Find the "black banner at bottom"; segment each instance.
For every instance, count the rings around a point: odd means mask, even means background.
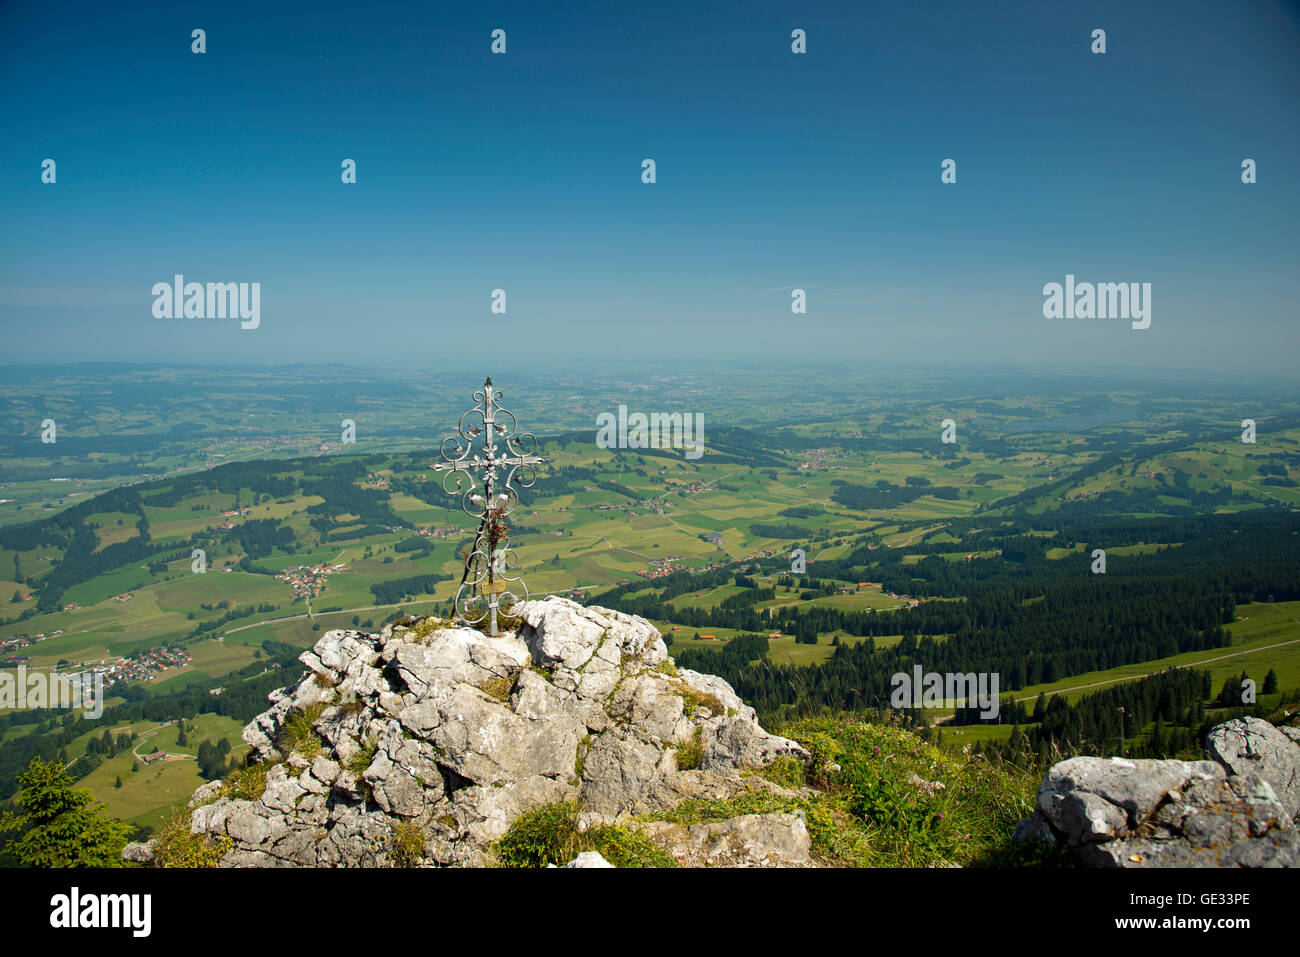
[[[5,870],[8,927],[42,937],[138,944],[216,944],[224,940],[258,940],[261,933],[322,935],[332,943],[372,944],[438,929],[454,935],[458,925],[478,941],[564,923],[586,935],[608,931],[624,937],[642,920],[654,934],[682,919],[694,938],[764,943],[776,927],[808,935],[835,928],[856,934],[905,929],[912,939],[938,945],[950,933],[968,942],[973,929],[1005,928],[1017,938],[1026,933],[1067,931],[1082,938],[1134,936],[1148,940],[1173,931],[1179,940],[1192,933],[1225,945],[1257,931],[1280,933],[1293,922],[1298,877],[1291,871],[1150,870],[1146,871],[1022,870],[842,870],[714,869],[575,874],[493,869],[289,870],[223,869],[202,871],[127,869],[119,870]]]

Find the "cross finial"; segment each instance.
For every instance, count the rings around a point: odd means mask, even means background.
[[[462,580],[454,600],[456,614],[466,623],[477,626],[487,621],[489,635],[497,635],[499,609],[510,615],[512,608],[529,597],[521,578],[506,573],[518,566],[518,554],[508,546],[508,526],[505,520],[518,504],[517,478],[519,488],[531,488],[535,479],[535,466],[546,461],[536,454],[537,440],[533,433],[518,433],[514,414],[500,406],[501,394],[494,389],[489,375],[482,390],[475,393],[476,406],[461,415],[457,435],[444,438],[441,450],[444,461],[428,468],[446,473],[443,480],[444,492],[462,495],[462,510],[480,520],[472,548],[466,557]],[[453,474],[457,476],[456,491],[447,488],[447,479]],[[481,472],[482,494],[476,493],[475,472]],[[482,449],[471,457],[474,444],[482,435]],[[460,475],[468,477],[468,487],[461,491]],[[510,590],[517,585],[522,595]]]

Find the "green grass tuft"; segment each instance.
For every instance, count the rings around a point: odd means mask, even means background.
[[[702,753],[702,728],[697,726],[694,730],[692,737],[688,742],[678,747],[676,754],[677,769],[681,771],[699,769]]]
[[[223,781],[217,796],[235,799],[253,801],[259,799],[265,791],[267,775],[274,763],[249,764],[230,772]]]
[[[431,616],[425,618],[416,624],[409,637],[416,639],[424,639],[440,631],[459,627],[456,622]]]
[[[388,840],[389,855],[395,867],[414,867],[423,859],[426,836],[423,828],[417,823],[406,820],[401,820],[391,824]]]
[[[369,767],[377,752],[377,743],[371,742],[363,745],[344,766],[348,770],[354,772],[359,778]]]
[[[781,755],[770,763],[743,773],[747,776],[757,776],[786,788],[794,790],[804,786],[806,768],[802,761],[791,755]]]
[[[499,701],[504,702],[508,701],[516,681],[517,676],[506,676],[489,680],[480,686],[480,690]]]
[[[719,716],[724,714],[726,710],[720,699],[710,693],[698,690],[683,680],[678,679],[670,682],[674,690],[684,699],[686,713],[689,718],[701,707],[707,708],[713,716]]]
[[[155,866],[165,868],[206,868],[215,867],[222,856],[233,843],[229,837],[214,839],[207,835],[192,833],[190,812],[177,810],[161,827],[154,844]]]
[[[291,751],[308,758],[315,756],[323,747],[323,741],[312,727],[327,707],[324,703],[317,703],[293,714],[281,729],[275,743],[276,749],[287,756]]]
[[[578,804],[572,800],[543,806],[521,815],[494,847],[498,862],[502,867],[539,868],[552,864],[562,867],[584,851],[596,851],[616,867],[645,867],[668,868],[677,866],[676,861],[660,849],[645,835],[635,828],[622,825],[594,825],[585,831],[578,830]]]

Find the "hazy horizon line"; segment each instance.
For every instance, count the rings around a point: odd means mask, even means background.
[[[563,360],[492,360],[496,371],[548,373],[561,366],[583,371],[599,365],[602,370],[623,372],[635,370],[644,378],[681,372],[698,373],[713,368],[731,371],[789,371],[826,369],[841,372],[951,375],[1020,376],[1112,381],[1109,388],[1143,386],[1143,380],[1165,384],[1193,379],[1238,386],[1282,385],[1287,391],[1300,392],[1300,385],[1286,374],[1261,371],[1249,374],[1236,370],[1183,367],[1148,369],[1126,366],[1100,373],[1096,368],[1061,365],[1048,367],[1034,362],[949,361],[926,366],[911,362],[874,363],[843,359],[772,358],[674,359],[671,369],[648,368],[645,360],[610,360],[576,356]],[[428,368],[422,359],[406,358],[381,362],[363,360],[306,362],[173,360],[169,361],[90,360],[55,362],[0,362],[0,379],[5,372],[59,370],[67,376],[81,370],[112,371],[190,369],[266,372],[301,370],[350,370],[370,373],[390,371],[413,372]]]

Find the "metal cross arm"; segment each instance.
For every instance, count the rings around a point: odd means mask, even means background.
[[[508,546],[508,525],[505,520],[518,504],[518,488],[531,488],[535,479],[535,466],[547,461],[536,454],[537,440],[533,433],[518,433],[514,414],[500,406],[501,395],[487,378],[482,390],[474,392],[475,406],[460,416],[457,434],[443,440],[441,451],[444,461],[428,467],[444,474],[443,491],[462,496],[462,510],[480,520],[473,545],[466,557],[462,580],[454,601],[457,617],[475,627],[487,622],[489,635],[498,634],[498,611],[512,616],[514,606],[528,599],[528,591],[521,578],[507,573],[518,565],[518,554]],[[456,475],[456,490],[448,488],[448,478]],[[481,474],[482,494],[477,492],[476,472]],[[468,478],[468,487],[461,489],[460,474]],[[481,449],[474,449],[481,436]]]

